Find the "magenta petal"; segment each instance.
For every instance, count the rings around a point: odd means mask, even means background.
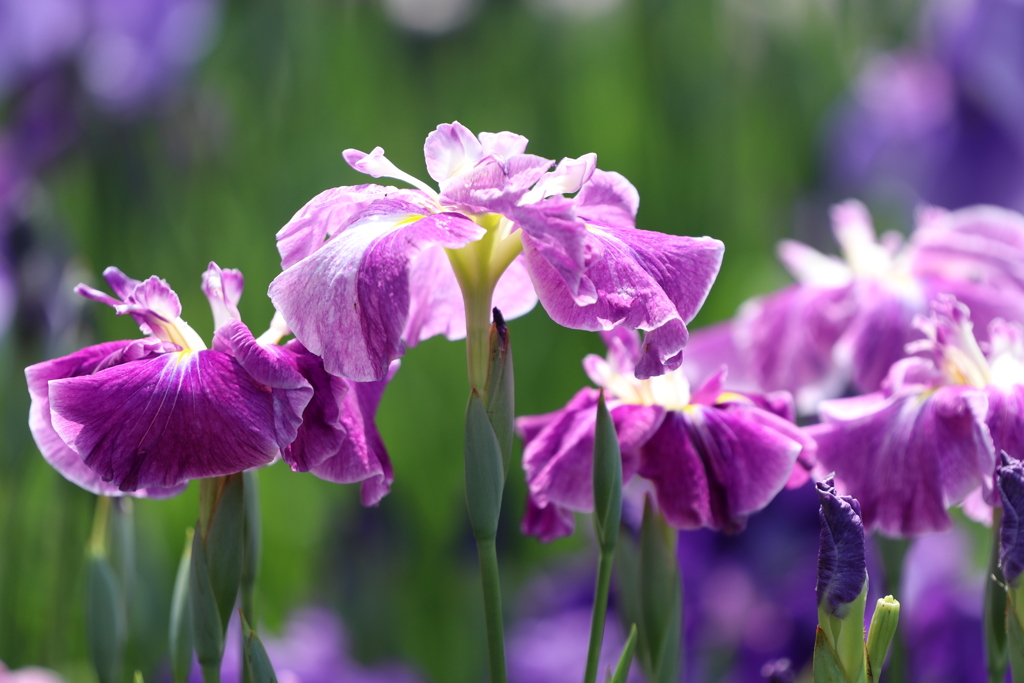
[[[547,543],[562,537],[572,535],[574,528],[574,517],[571,510],[554,504],[550,504],[542,508],[537,506],[532,497],[527,496],[526,508],[520,527],[521,533],[536,537],[542,542]]]
[[[350,483],[361,482],[361,500],[363,505],[369,506],[376,505],[389,492],[393,478],[393,471],[388,454],[374,422],[375,415],[384,390],[399,365],[395,362],[384,380],[372,382],[348,382],[349,388],[338,408],[337,426],[343,438],[336,452],[318,464],[310,468],[310,472],[322,479],[337,483]]]
[[[270,392],[250,376],[235,359],[221,352],[210,351],[172,353],[109,368],[93,375],[50,381],[49,392],[54,430],[99,476],[126,491],[157,486],[171,487],[193,478],[227,475],[269,463],[278,451],[274,422],[274,408]]]
[[[720,267],[724,248],[720,241],[709,238],[682,237],[628,228],[589,229],[588,238],[603,257],[592,259],[584,275],[596,287],[596,302],[580,306],[563,281],[535,260],[530,249],[525,250],[541,302],[554,321],[569,328],[597,331],[609,329],[615,325],[648,331],[637,366],[636,376],[642,379],[679,366],[687,335],[685,324],[696,315],[707,295]]]
[[[911,296],[891,291],[882,286],[864,283],[858,289],[859,310],[838,342],[834,356],[851,365],[853,385],[861,392],[877,391],[892,365],[904,357],[906,344],[922,337],[912,324],[915,316],[925,310],[925,301],[922,293]]]
[[[988,403],[982,391],[960,386],[939,388],[925,393],[905,393],[887,398],[879,394],[824,402],[821,407],[822,423],[807,429],[818,445],[818,458],[824,467],[834,471],[842,489],[860,501],[866,528],[875,528],[888,535],[906,536],[944,529],[952,524],[946,508],[961,501],[979,485],[990,486],[995,463],[992,441],[984,422]]]
[[[639,194],[634,186],[624,177],[618,173],[594,170],[589,179],[584,185],[575,199],[576,213],[587,223],[608,228],[635,228],[635,219],[639,205]]]
[[[985,389],[988,399],[988,409],[986,420],[996,452],[1004,451],[1017,460],[1024,460],[1024,386],[1014,385],[1005,389],[990,386]]]
[[[31,402],[29,417],[29,427],[44,459],[68,480],[86,490],[98,495],[120,496],[125,494],[115,486],[102,480],[59,436],[52,426],[48,383],[52,380],[89,375],[114,358],[125,357],[125,350],[138,347],[136,342],[125,340],[105,343],[84,348],[70,355],[29,366],[25,371]],[[135,497],[163,498],[176,495],[185,489],[188,483],[168,488],[155,487],[131,492]]]
[[[354,226],[337,235],[314,253],[280,274],[270,285],[270,298],[297,338],[313,353],[322,357],[328,372],[360,381],[376,380],[384,377],[391,362],[405,353],[402,338],[408,319],[410,303],[410,264],[419,253],[433,245],[457,249],[483,236],[482,228],[461,214],[442,213],[405,223],[396,215],[387,223],[375,222]]]
[[[588,513],[593,509],[592,474],[593,445],[598,389],[584,388],[574,396],[564,408],[551,414],[549,422],[530,440],[524,442],[523,465],[531,495],[538,506],[543,507],[553,504]],[[623,480],[628,481],[637,470],[636,451],[647,440],[660,424],[664,411],[660,407],[612,403],[608,407],[618,435],[623,459]],[[519,422],[520,433],[530,432],[530,424]]]
[[[488,157],[472,168],[459,173],[441,184],[440,200],[449,205],[457,205],[474,212],[487,211],[509,215],[523,196],[550,168],[552,161],[535,155],[520,154],[507,159]]]
[[[692,406],[687,411],[668,413],[661,427],[641,449],[640,475],[652,481],[655,487],[659,507],[671,525],[683,529],[707,527],[732,533],[745,527],[747,517],[767,505],[789,480],[802,445],[779,426],[787,423],[770,413],[738,404],[724,404],[716,407]]]
[[[496,133],[482,132],[478,135],[481,145],[483,154],[501,157],[506,159],[518,154],[524,154],[529,140],[524,136],[506,131]]]
[[[241,317],[237,307],[244,289],[244,277],[238,269],[221,269],[216,263],[211,261],[202,277],[202,289],[210,304],[214,319],[214,330],[219,329],[229,318],[239,320]]]
[[[303,419],[304,411],[314,392],[310,384],[301,374],[291,353],[276,345],[264,346],[258,344],[248,328],[242,321],[231,319],[216,332],[213,349],[230,353],[254,381],[269,388],[272,394],[274,417],[273,425],[276,441],[281,450],[293,442]]]

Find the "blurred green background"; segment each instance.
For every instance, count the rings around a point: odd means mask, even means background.
[[[913,28],[914,2],[822,0],[625,0],[594,16],[576,16],[542,0],[481,2],[461,26],[440,36],[403,30],[377,3],[330,0],[236,0],[226,3],[211,53],[177,92],[142,117],[130,119],[88,114],[78,143],[42,176],[41,214],[46,217],[48,241],[64,239],[85,280],[95,285],[104,266],[116,265],[134,278],[157,274],[168,280],[182,298],[183,317],[208,339],[213,327],[199,279],[209,260],[244,271],[243,319],[258,333],[273,314],[265,289],[279,270],[273,235],[304,202],[327,187],[365,182],[340,159],[342,149],[384,147],[397,166],[423,178],[422,139],[439,123],[458,119],[474,131],[512,130],[530,138],[530,151],[553,159],[596,151],[601,168],[621,172],[636,185],[642,198],[638,227],[674,233],[715,236],[727,243],[725,266],[696,326],[729,316],[741,300],[786,281],[772,254],[773,243],[795,230],[824,230],[829,196],[819,181],[823,128],[867,50],[897,45]],[[361,509],[355,487],[332,485],[277,465],[261,472],[266,550],[259,589],[262,621],[270,633],[280,628],[289,610],[311,600],[331,605],[344,614],[355,654],[363,660],[399,659],[434,682],[482,681],[485,653],[475,554],[462,495],[461,422],[466,390],[463,344],[434,339],[409,352],[380,409],[379,425],[394,462],[395,488],[377,509]],[[82,627],[82,566],[95,498],[61,479],[39,456],[25,426],[28,406],[22,367],[88,342],[138,336],[132,322],[90,303],[86,338],[53,342],[11,334],[2,341],[2,450],[0,454],[0,658],[10,666],[45,664],[78,681],[91,681]],[[149,678],[157,676],[173,573],[187,528],[197,515],[195,486],[171,501],[135,501],[146,620],[135,631],[137,662]],[[560,329],[539,309],[512,323],[519,414],[556,409],[586,381],[579,360],[602,347],[596,335]],[[517,533],[525,489],[521,470],[513,467],[498,545],[509,619],[517,615],[517,587],[588,546],[585,532],[547,547]]]

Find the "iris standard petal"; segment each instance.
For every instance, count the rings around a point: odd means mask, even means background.
[[[586,513],[593,509],[592,471],[593,461],[593,436],[595,427],[598,390],[585,387],[575,395],[564,408],[548,415],[549,421],[524,445],[523,462],[531,497],[539,507],[555,504]],[[665,413],[661,407],[610,403],[609,409],[618,437],[623,460],[623,480],[628,481],[635,474],[637,466],[636,451],[657,429]],[[532,431],[530,423],[518,422],[521,433]]]
[[[992,442],[984,422],[987,411],[987,399],[983,391],[961,386],[947,386],[915,393],[881,394],[823,402],[820,407],[821,424],[806,428],[818,446],[818,458],[824,467],[835,472],[841,490],[854,496],[861,504],[865,526],[891,536],[908,536],[947,528],[952,522],[945,508],[961,501],[979,485],[990,485],[995,463]]]
[[[48,385],[51,380],[88,375],[108,364],[118,364],[117,358],[125,358],[127,349],[138,349],[136,341],[126,340],[105,343],[84,348],[68,356],[42,362],[28,367],[25,371],[31,402],[29,414],[29,428],[44,459],[69,481],[94,494],[109,496],[120,496],[125,494],[114,485],[102,480],[98,474],[87,466],[78,455],[59,436],[52,426]],[[185,483],[168,488],[153,487],[130,492],[137,497],[162,498],[176,495],[187,487]]]
[[[709,528],[731,532],[739,531],[745,526],[747,517],[767,505],[789,480],[803,444],[761,419],[753,419],[750,414],[756,410],[766,416],[772,414],[735,404],[724,404],[716,407],[693,405],[682,411],[668,413],[660,428],[641,448],[639,474],[654,483],[659,507],[670,524],[681,529]]]
[[[346,229],[315,252],[279,275],[270,285],[269,296],[295,335],[307,349],[323,358],[327,372],[360,381],[376,380],[384,377],[391,362],[405,353],[402,338],[408,319],[410,303],[410,265],[418,254],[431,247],[459,248],[483,236],[484,229],[461,214],[444,213],[422,217],[382,213]]]
[[[338,407],[336,424],[342,438],[336,451],[317,465],[311,467],[310,472],[322,479],[337,483],[350,483],[361,482],[361,503],[367,506],[375,505],[389,492],[393,478],[393,472],[389,457],[374,420],[379,403],[387,384],[398,368],[399,363],[395,361],[384,380],[371,382],[357,382],[347,381],[348,389]]]
[[[681,352],[687,340],[686,322],[692,320],[707,296],[720,268],[724,247],[720,241],[709,238],[680,237],[630,228],[590,228],[587,237],[602,256],[590,261],[584,275],[594,285],[596,296],[592,303],[580,305],[562,279],[556,276],[546,261],[535,259],[536,253],[527,247],[525,252],[541,303],[554,321],[569,328],[595,331],[612,329],[615,325],[648,331],[636,369],[636,377],[642,379],[660,374],[681,364]]]
[[[238,269],[222,269],[212,260],[202,277],[202,289],[210,304],[214,319],[214,330],[218,329],[230,319],[239,320],[241,317],[237,307],[244,289],[244,277]]]
[[[194,478],[227,475],[269,463],[283,444],[276,442],[274,406],[270,390],[253,379],[234,358],[218,351],[166,353],[153,358],[108,368],[92,375],[50,381],[49,394],[54,428],[64,441],[101,477],[124,491],[157,486],[170,487]]]
[[[460,173],[441,183],[440,199],[446,205],[454,205],[473,213],[488,212],[509,215],[530,189],[548,170],[554,161],[530,154],[518,154],[507,159],[488,157],[482,160],[475,166]]]
[[[456,175],[470,171],[484,156],[482,145],[475,135],[456,120],[450,124],[441,124],[427,136],[424,145],[424,153],[428,174],[439,184]]]

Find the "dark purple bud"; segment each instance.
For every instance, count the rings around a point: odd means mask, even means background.
[[[863,589],[867,576],[864,543],[864,533],[860,506],[857,500],[850,496],[839,496],[834,485],[834,476],[829,476],[825,481],[817,482],[816,487],[821,504],[820,513],[821,528],[816,593],[819,610],[828,600],[828,611],[840,618],[844,617],[849,604],[855,600]]]
[[[1000,567],[1008,584],[1015,584],[1024,569],[1024,526],[1021,521],[1024,516],[1024,462],[1013,458],[1003,451],[1001,455],[1001,463],[996,472],[996,483],[1002,503],[1002,519],[1000,533]]]

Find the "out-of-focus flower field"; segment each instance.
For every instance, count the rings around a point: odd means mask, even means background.
[[[371,182],[343,161],[342,150],[384,147],[397,167],[424,179],[423,140],[441,122],[459,121],[473,131],[514,131],[530,139],[530,152],[554,160],[596,152],[598,167],[625,175],[640,193],[637,228],[721,240],[726,246],[720,273],[689,333],[734,316],[743,302],[793,282],[776,257],[776,243],[790,237],[835,254],[829,207],[852,196],[866,202],[878,229],[910,233],[923,202],[954,209],[983,202],[1024,211],[1024,8],[1011,0],[699,0],[0,0],[0,387],[0,682],[22,681],[15,670],[39,665],[74,683],[97,681],[88,653],[85,614],[86,556],[97,498],[64,479],[43,459],[29,430],[24,367],[98,343],[139,337],[135,323],[73,293],[78,282],[102,289],[102,271],[113,264],[132,277],[162,276],[180,296],[182,317],[208,342],[215,334],[199,278],[210,261],[246,275],[240,315],[258,335],[275,313],[266,289],[282,269],[274,235],[311,198],[327,188]],[[357,485],[331,483],[278,462],[261,470],[263,553],[257,592],[260,632],[282,681],[470,683],[486,680],[487,654],[476,551],[464,495],[463,420],[466,391],[466,345],[437,336],[409,349],[381,401],[376,422],[395,470],[391,492],[375,507],[362,507]],[[761,681],[782,657],[803,669],[814,647],[818,498],[811,484],[783,491],[738,534],[682,530],[677,541],[685,620],[684,680],[696,683]],[[907,542],[868,535],[869,602],[892,592],[902,603],[900,629],[886,681],[986,681],[981,626],[982,593],[991,532],[958,510],[953,529]],[[517,440],[504,494],[498,537],[510,680],[525,683],[578,680],[586,657],[596,554],[590,520],[579,513],[574,534],[545,544],[519,531],[529,494]],[[134,558],[124,680],[138,669],[146,681],[171,681],[166,652],[171,594],[186,529],[196,523],[198,482],[171,499],[121,499],[132,509]],[[598,334],[560,327],[540,307],[508,324],[515,354],[517,415],[536,415],[561,409],[589,381],[580,360],[606,351]],[[614,663],[626,634],[614,588],[602,666]],[[238,676],[238,652],[230,639],[224,676]]]

